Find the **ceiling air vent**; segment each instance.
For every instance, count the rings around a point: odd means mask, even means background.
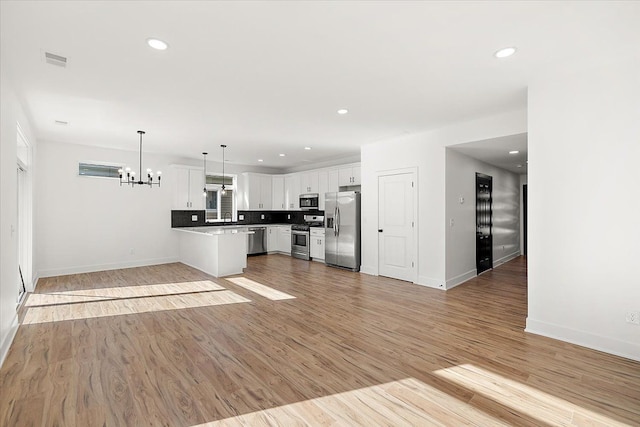
[[[59,55],[54,54],[49,52],[45,52],[45,62],[49,64],[58,66],[62,67],[66,67],[67,63],[67,58]]]

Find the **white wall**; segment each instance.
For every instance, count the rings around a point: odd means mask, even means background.
[[[418,168],[418,283],[425,285],[444,289],[446,280],[445,248],[445,146],[526,132],[526,111],[520,110],[458,124],[423,134],[400,137],[363,146],[361,154],[362,174],[362,272],[374,275],[378,273],[378,197],[377,178],[382,171],[414,167]]]
[[[477,160],[451,149],[446,149],[446,288],[448,289],[476,276],[476,255],[475,188],[476,172],[492,176],[493,220],[493,263],[494,267],[514,258],[520,254],[520,206],[519,175]],[[461,205],[460,200],[461,196],[465,200]]]
[[[178,256],[176,239],[170,229],[170,212],[173,196],[171,184],[170,158],[145,153],[143,167],[163,171],[163,185],[159,188],[120,186],[117,180],[78,176],[78,162],[124,162],[138,170],[138,152],[132,152],[61,143],[41,142],[38,151],[39,171],[36,182],[39,200],[39,208],[36,213],[36,234],[39,240],[36,252],[40,277],[175,261]]]
[[[35,214],[35,232],[39,240],[36,251],[39,276],[41,277],[172,262],[178,259],[177,239],[171,228],[171,211],[174,198],[174,190],[171,164],[178,164],[202,167],[202,160],[155,154],[143,150],[143,169],[162,170],[162,186],[150,188],[146,186],[120,186],[117,180],[112,179],[78,176],[78,162],[92,162],[123,163],[138,171],[138,151],[127,151],[56,142],[42,141],[38,153],[39,172],[36,184],[40,208]],[[246,171],[266,172],[272,169],[230,164],[225,164],[225,174],[240,174]],[[210,173],[223,171],[221,163],[209,161],[206,169]]]
[[[631,60],[561,77],[541,79],[532,83],[529,89],[529,169],[528,173],[529,229],[528,242],[529,310],[526,330],[608,352],[640,360],[640,326],[625,323],[625,312],[640,311],[640,275],[638,271],[640,232],[640,166],[640,61],[637,56]]]
[[[17,229],[17,181],[16,177],[17,155],[17,125],[19,124],[25,135],[35,149],[36,143],[32,133],[30,124],[16,95],[13,85],[5,68],[5,61],[0,61],[0,210],[0,364],[3,360],[17,328],[16,306],[18,293],[18,273],[17,268],[18,260],[16,227]],[[28,277],[32,277],[33,272],[29,272]],[[32,174],[33,170],[28,171]]]

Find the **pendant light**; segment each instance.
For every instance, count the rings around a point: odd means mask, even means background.
[[[225,175],[224,170],[225,158],[224,156],[226,145],[223,144],[221,145],[222,149],[223,156],[222,167],[222,183],[221,194],[224,195],[226,194],[225,183]]]
[[[206,185],[207,183],[206,164],[206,157],[208,153],[207,152],[203,152],[203,159],[204,157],[203,163],[204,177],[203,197],[206,197],[207,195]]]
[[[140,175],[137,181],[135,180],[136,171],[132,171],[131,168],[127,167],[123,170],[122,168],[118,170],[119,174],[120,182],[120,186],[124,183],[131,185],[132,187],[136,185],[149,185],[151,188],[154,184],[160,186],[161,176],[162,172],[157,170],[157,180],[155,183],[153,180],[153,171],[149,168],[146,170],[147,174],[147,180],[142,182],[142,137],[145,133],[145,131],[139,130],[137,132],[140,136],[139,168]],[[123,175],[126,171],[126,180],[123,180]]]

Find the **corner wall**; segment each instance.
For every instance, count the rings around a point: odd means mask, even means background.
[[[378,188],[377,177],[380,172],[405,168],[418,168],[418,216],[417,220],[418,246],[418,284],[444,289],[446,285],[446,265],[445,168],[446,159],[444,147],[462,143],[527,132],[526,110],[518,110],[454,125],[423,134],[404,136],[363,146],[361,153],[362,179],[362,273],[378,275]]]
[[[476,266],[475,177],[476,171],[493,177],[493,263],[494,267],[514,258],[520,254],[520,180],[519,175],[485,163],[455,151],[454,149],[446,149],[446,288],[449,289],[477,275]],[[465,201],[460,204],[460,197]]]
[[[640,312],[640,277],[637,270],[640,238],[640,169],[638,165],[640,149],[640,58],[635,58],[564,76],[544,79],[531,83],[529,90],[528,257],[529,309],[525,330],[640,361],[640,326],[625,322],[625,314],[629,311]]]

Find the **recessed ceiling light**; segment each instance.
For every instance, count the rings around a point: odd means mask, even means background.
[[[344,115],[348,113],[348,110],[346,109],[341,109],[337,110],[337,113],[341,115]]]
[[[285,154],[282,153],[278,155],[281,157],[285,157]]]
[[[494,56],[497,58],[505,58],[511,56],[516,52],[516,48],[514,47],[506,47],[495,52]]]
[[[311,150],[311,147],[304,147],[305,150]]]
[[[258,162],[263,162],[263,159],[258,159]]]
[[[148,40],[147,38],[147,44],[151,47],[158,50],[165,50],[168,48],[168,44],[165,42],[161,40],[153,38],[149,38]]]
[[[517,150],[512,150],[514,151],[509,151],[509,154],[517,154],[520,152]]]

